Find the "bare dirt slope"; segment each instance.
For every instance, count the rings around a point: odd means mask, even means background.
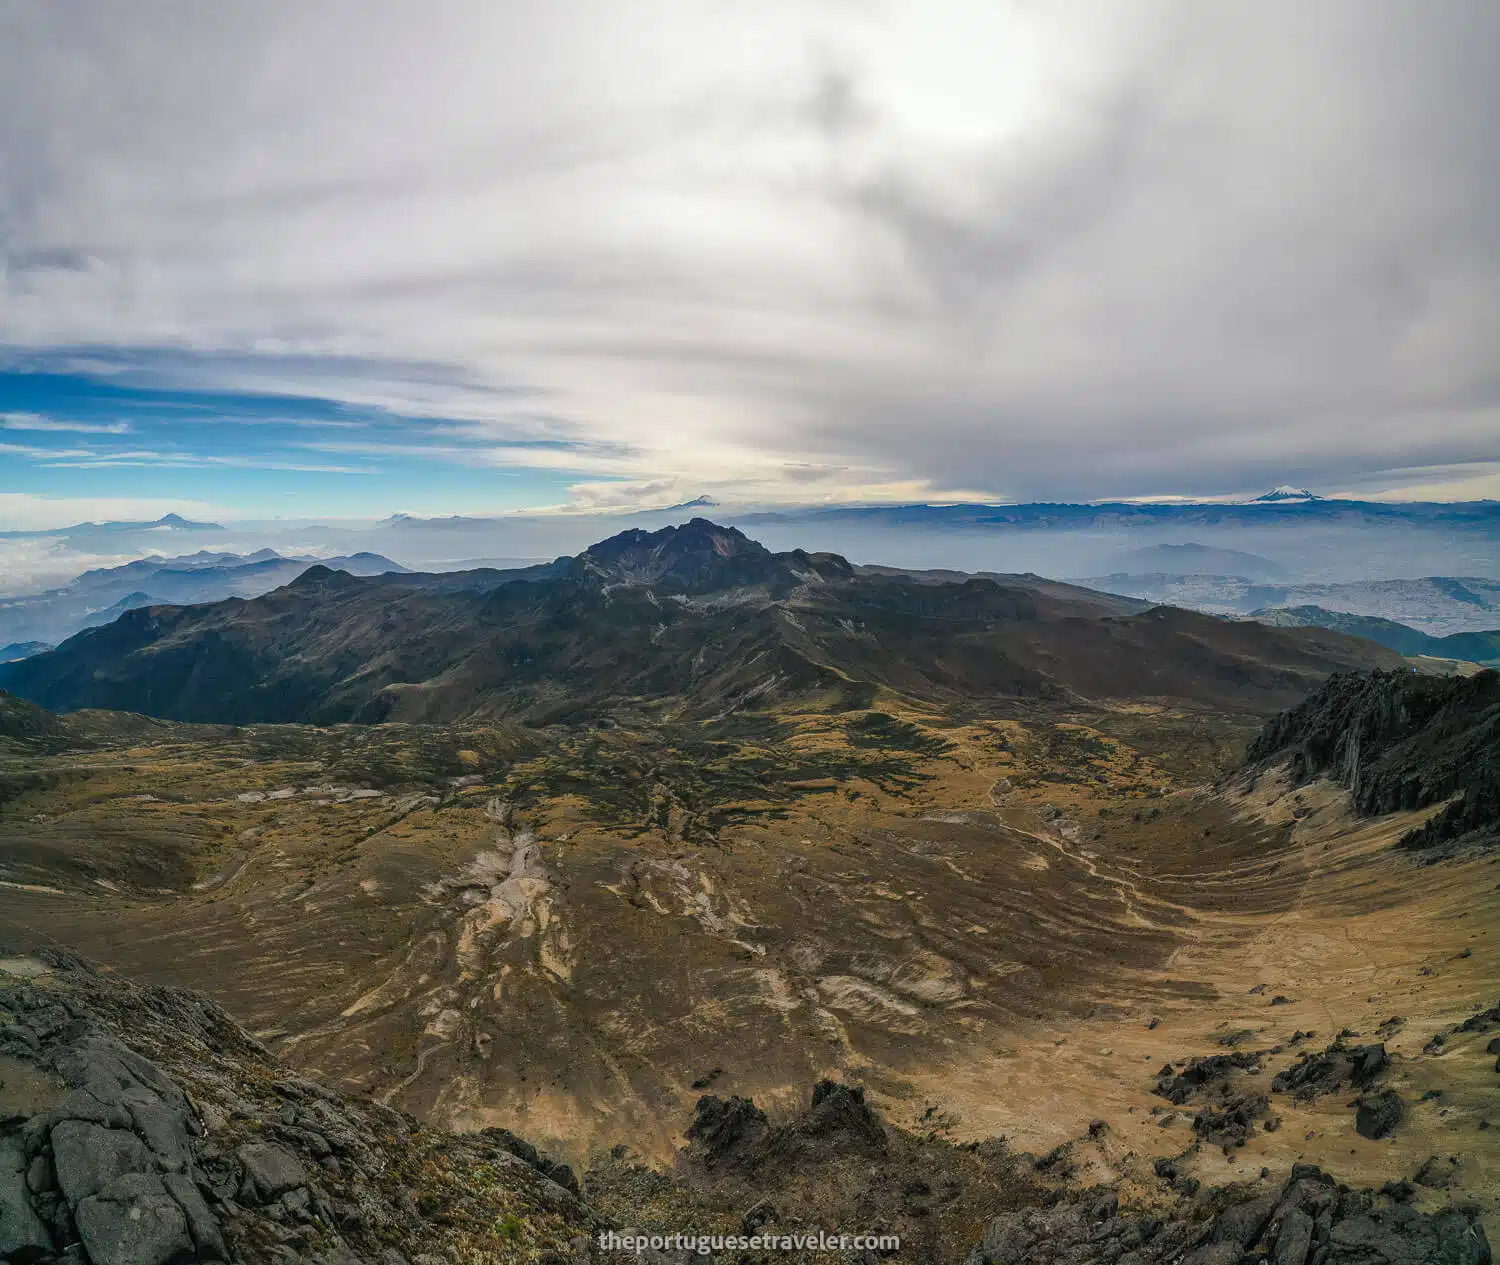
[[[1249,728],[1237,720],[1150,705],[961,722],[891,702],[884,711],[788,715],[719,749],[682,730],[648,733],[186,727],[86,716],[67,721],[95,745],[15,758],[8,766],[0,924],[22,946],[63,942],[138,977],[205,989],[299,1068],[446,1125],[504,1125],[576,1158],[620,1141],[659,1163],[674,1155],[702,1092],[744,1094],[772,1112],[792,1110],[819,1076],[860,1082],[892,1120],[964,1140],[1003,1134],[1038,1154],[1069,1143],[1064,1163],[1103,1180],[1133,1180],[1152,1159],[1178,1157],[1184,1176],[1283,1175],[1300,1160],[1370,1183],[1416,1175],[1431,1156],[1459,1158],[1421,1200],[1480,1199],[1495,1234],[1500,1079],[1486,1048],[1500,1024],[1447,1033],[1500,999],[1500,864],[1481,854],[1426,865],[1391,844],[1435,808],[1370,820],[1353,818],[1344,791],[1264,776],[1256,786],[1209,787],[1216,745]],[[1344,1083],[1308,1098],[1270,1088],[1275,1075],[1344,1034],[1345,1044],[1383,1043],[1392,1061],[1366,1090]],[[1164,1063],[1229,1052],[1261,1056],[1183,1104],[1156,1093]],[[1382,1139],[1357,1133],[1356,1097],[1399,1096],[1402,1120]],[[1224,1101],[1265,1095],[1233,1142],[1197,1117]]]

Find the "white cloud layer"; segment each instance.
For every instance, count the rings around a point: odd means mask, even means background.
[[[185,500],[181,498],[116,496],[100,497],[50,497],[26,493],[0,492],[0,519],[10,531],[42,531],[86,522],[150,522],[170,513],[210,520],[225,517],[226,508],[209,502]]]
[[[90,434],[115,435],[128,433],[131,429],[128,422],[92,423],[81,421],[58,420],[31,413],[2,413],[0,417],[0,430],[43,432],[86,433]]]
[[[110,497],[47,497],[26,493],[0,491],[0,522],[8,531],[45,531],[86,522],[152,522],[173,511],[205,522],[224,517],[224,507],[204,502],[162,498]],[[0,592],[14,596],[64,583],[90,568],[118,566],[142,555],[141,535],[134,535],[113,550],[103,548],[98,540],[85,545],[52,537],[9,539],[0,537]],[[171,551],[173,540],[163,532],[157,552]]]
[[[1067,3],[676,2],[612,6],[564,0],[335,0],[306,6],[249,0],[19,0],[0,16],[0,343],[159,346],[265,356],[271,388],[282,356],[343,357],[313,386],[337,399],[464,421],[466,437],[568,442],[556,450],[495,447],[485,461],[578,471],[580,504],[659,491],[757,500],[953,496],[1072,497],[1232,492],[1285,481],[1328,487],[1443,487],[1500,494],[1493,465],[1500,428],[1500,11],[1494,0]],[[360,450],[312,435],[299,461]],[[223,361],[210,385],[239,385]]]

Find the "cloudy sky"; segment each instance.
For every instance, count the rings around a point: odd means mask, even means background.
[[[703,494],[734,503],[1236,495],[1291,481],[1328,493],[1449,498],[1500,496],[1500,11],[1494,0],[1261,0],[1251,3],[1062,0],[575,3],[571,0],[217,0],[10,0],[0,17],[0,514],[31,523],[93,505],[194,506],[227,514],[369,514],[665,504]]]

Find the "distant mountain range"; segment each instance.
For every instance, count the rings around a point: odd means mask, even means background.
[[[1333,584],[1269,584],[1235,575],[1211,574],[1116,574],[1078,579],[1085,586],[1153,602],[1242,617],[1263,610],[1309,607],[1403,624],[1432,636],[1484,632],[1500,627],[1500,582],[1479,577],[1430,576],[1417,579],[1375,580]]]
[[[1329,610],[1313,605],[1298,606],[1257,610],[1250,617],[1259,622],[1282,627],[1323,627],[1370,640],[1406,656],[1425,656],[1481,663],[1490,666],[1500,665],[1500,629],[1454,634],[1441,637],[1433,636],[1399,622],[1382,618]]]
[[[1403,503],[1324,499],[1297,488],[1280,488],[1249,502],[1136,502],[750,507],[713,507],[713,517],[779,549],[804,548],[840,552],[857,563],[1080,576],[1184,570],[1181,559],[1158,563],[1121,561],[1121,550],[1188,543],[1264,557],[1293,579],[1334,581],[1413,575],[1491,575],[1500,555],[1500,501]],[[598,513],[421,516],[402,512],[368,524],[306,520],[230,524],[196,523],[176,514],[150,522],[87,523],[42,531],[0,533],[0,546],[57,542],[51,566],[31,552],[0,550],[0,571],[61,576],[54,559],[70,552],[123,561],[134,553],[163,552],[158,542],[167,535],[212,549],[232,531],[237,553],[269,545],[282,555],[383,553],[423,569],[447,569],[473,558],[549,558],[583,551],[590,543],[626,528],[656,528],[680,521],[710,504],[701,497],[677,507]],[[1195,570],[1263,578],[1260,572],[1208,565]]]
[[[1114,559],[1113,572],[1131,574],[1210,575],[1243,577],[1251,579],[1281,579],[1286,577],[1286,567],[1272,560],[1249,552],[1191,542],[1157,544],[1125,551]]]
[[[923,505],[919,504],[821,508],[763,512],[735,517],[737,525],[788,520],[849,520],[883,524],[1045,528],[1160,524],[1256,526],[1330,521],[1387,524],[1406,522],[1476,526],[1500,532],[1500,501],[1442,502],[1376,502],[1328,499],[1301,495],[1282,497],[1273,492],[1249,502],[1128,502]]]
[[[1304,489],[1284,485],[1249,501],[1079,502],[896,504],[836,506],[797,506],[780,509],[722,511],[722,516],[741,527],[764,523],[852,521],[891,526],[1065,529],[1166,524],[1190,526],[1295,524],[1322,521],[1381,524],[1409,522],[1500,531],[1500,501],[1438,502],[1376,502],[1324,498]],[[171,512],[153,521],[85,522],[57,528],[0,531],[0,539],[59,538],[151,532],[220,532],[228,529],[222,523],[193,521]],[[483,530],[518,517],[499,518],[480,514],[430,517],[399,512],[374,523],[376,530]],[[606,515],[574,515],[578,519],[645,518],[719,506],[711,497],[701,496],[677,505]]]
[[[9,662],[28,657],[52,648],[48,643],[32,641],[12,643],[0,647],[0,663]]]
[[[67,585],[41,593],[0,599],[0,642],[11,642],[8,651],[26,643],[56,644],[85,628],[110,622],[130,609],[157,604],[188,604],[258,596],[293,580],[317,560],[309,558],[288,558],[266,548],[247,555],[202,551],[185,556],[143,558],[121,566],[88,570]],[[326,559],[326,564],[361,576],[404,571],[398,563],[374,553]]]
[[[125,521],[85,522],[59,528],[0,531],[0,539],[50,538],[108,534],[129,534],[146,531],[183,532],[216,532],[225,530],[222,524],[188,520],[174,513],[169,513],[153,521]]]
[[[792,701],[816,710],[864,707],[883,689],[964,709],[990,701],[1153,696],[1265,715],[1295,701],[1334,670],[1395,664],[1398,658],[1383,648],[1322,629],[1270,627],[1163,608],[1122,615],[1119,599],[1028,576],[957,580],[857,569],[836,553],[772,552],[738,531],[702,519],[652,532],[629,530],[557,562],[523,570],[359,576],[314,565],[286,586],[252,600],[131,610],[107,626],[85,630],[56,649],[0,668],[0,686],[53,709],[109,708],[193,721],[422,721],[515,718],[534,724],[586,721],[611,712],[705,718]]]
[[[740,509],[717,507],[710,498],[698,498],[682,505],[605,515],[550,516],[600,522],[671,517],[688,510],[713,507],[724,522],[752,532],[777,524],[861,524],[889,529],[914,527],[953,531],[1022,529],[1032,531],[1114,530],[1159,527],[1235,527],[1254,528],[1335,524],[1346,527],[1416,525],[1500,536],[1500,501],[1440,502],[1377,502],[1323,498],[1303,489],[1283,487],[1249,501],[962,503],[934,504],[921,503]],[[375,524],[376,529],[403,532],[485,533],[519,521],[535,521],[528,516],[453,515],[430,517],[397,512]]]

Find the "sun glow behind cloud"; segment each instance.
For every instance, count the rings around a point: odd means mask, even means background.
[[[1285,482],[1379,494],[1494,491],[1494,351],[1500,341],[1500,160],[1482,121],[1500,114],[1500,11],[1480,0],[1427,9],[1390,2],[1262,5],[798,4],[672,4],[632,13],[572,3],[435,3],[416,21],[405,4],[81,3],[13,9],[0,48],[0,341],[1,485],[49,497],[117,492],[206,496],[240,513],[275,512],[288,501],[333,512],[383,512],[398,503],[444,512],[714,498],[741,503],[1231,495]]]

